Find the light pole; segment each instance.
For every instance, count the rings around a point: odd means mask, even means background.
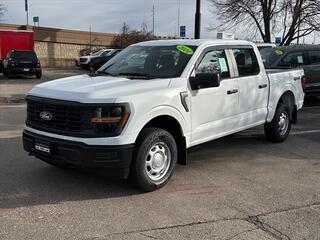
[[[178,24],[178,34],[177,34],[179,38],[180,36],[180,19],[181,5],[181,0],[178,0],[178,22],[177,20]]]
[[[196,0],[196,6],[195,23],[195,39],[200,39],[200,35],[201,23],[201,0]]]
[[[28,5],[28,0],[25,0],[25,5],[26,17],[27,27],[29,23],[28,17],[29,19]]]

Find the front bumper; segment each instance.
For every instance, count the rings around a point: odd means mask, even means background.
[[[81,168],[101,170],[110,176],[114,177],[125,178],[129,175],[129,170],[133,153],[134,145],[104,146],[93,146],[82,143],[59,139],[40,135],[24,130],[23,135],[23,145],[25,150],[36,157],[46,162],[57,164],[69,164]],[[41,143],[50,146],[50,153],[45,153],[35,149],[35,143]]]

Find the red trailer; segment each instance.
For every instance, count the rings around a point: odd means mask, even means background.
[[[0,30],[0,58],[1,62],[6,57],[7,53],[11,50],[34,50],[34,32],[30,31],[12,30]]]

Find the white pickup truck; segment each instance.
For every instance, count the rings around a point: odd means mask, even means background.
[[[252,43],[244,41],[206,40],[161,40],[140,43],[128,47],[98,70],[95,74],[75,76],[43,83],[34,87],[27,95],[27,117],[23,137],[24,147],[27,152],[48,163],[59,166],[71,165],[86,168],[100,169],[113,176],[133,179],[143,191],[152,191],[165,185],[172,175],[176,164],[186,164],[187,149],[193,146],[260,125],[264,124],[266,138],[274,142],[283,142],[288,136],[292,123],[297,123],[297,111],[302,108],[304,100],[304,70],[271,70],[266,72],[257,47]]]

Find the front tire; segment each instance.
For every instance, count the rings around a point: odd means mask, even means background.
[[[265,133],[266,138],[270,141],[273,142],[278,143],[282,142],[286,140],[290,132],[291,128],[291,121],[292,121],[290,108],[285,104],[284,103],[280,103],[277,108],[273,119],[270,123],[266,123],[264,127]]]
[[[178,154],[177,145],[173,136],[167,131],[162,129],[156,128],[145,128],[142,132],[137,142],[133,161],[130,174],[137,184],[140,189],[146,192],[153,191],[162,187],[168,182],[173,173],[178,158]]]

